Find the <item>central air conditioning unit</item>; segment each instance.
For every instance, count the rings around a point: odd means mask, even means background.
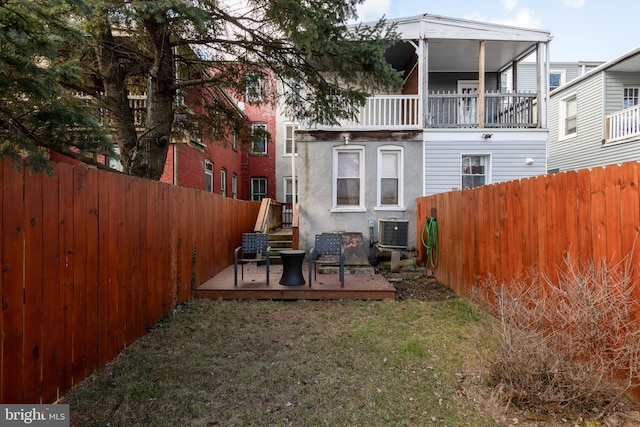
[[[384,247],[395,248],[408,248],[408,239],[409,221],[390,218],[379,220],[379,245]]]

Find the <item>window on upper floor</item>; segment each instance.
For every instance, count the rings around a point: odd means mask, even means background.
[[[490,183],[490,177],[489,173],[490,169],[490,155],[466,155],[462,154],[461,171],[461,188],[466,189],[488,184]]]
[[[291,123],[286,123],[285,126],[284,153],[286,155],[291,155],[293,149],[296,155],[298,152],[298,148],[294,133],[297,128],[298,128],[297,124]],[[293,146],[295,142],[295,147]]]
[[[235,130],[232,130],[231,133],[231,146],[232,150],[237,151],[237,143],[236,134]]]
[[[259,73],[251,72],[246,75],[245,92],[245,101],[251,103],[259,103],[262,99],[262,77]]]
[[[254,123],[252,126],[252,136],[251,153],[259,155],[267,155],[267,125],[265,124]]]
[[[344,147],[334,148],[333,157],[333,208],[337,210],[364,210],[364,147],[354,146],[342,146]]]
[[[575,136],[577,133],[577,95],[574,93],[560,100],[559,134],[559,139],[564,139]]]
[[[251,179],[251,201],[261,201],[262,199],[267,197],[267,179],[263,177],[256,177]]]
[[[213,192],[213,164],[210,160],[205,160],[205,191],[209,192]]]
[[[377,186],[377,209],[383,209],[403,208],[403,151],[402,147],[392,146],[383,146],[378,149],[377,168],[378,185]]]
[[[225,168],[220,169],[220,191],[221,195],[226,197],[227,193],[227,188],[226,184],[227,178],[227,172]]]
[[[639,101],[639,97],[640,87],[638,86],[625,86],[623,90],[623,109],[630,108],[635,106],[639,104],[638,99]]]
[[[232,197],[233,199],[237,199],[238,178],[238,177],[236,173],[233,173],[232,176]]]
[[[549,77],[549,90],[551,91],[562,85],[566,82],[566,70],[550,70]]]

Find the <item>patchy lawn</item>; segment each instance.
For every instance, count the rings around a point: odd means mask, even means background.
[[[71,425],[78,426],[377,426],[383,425],[406,426],[634,426],[640,424],[640,416],[635,405],[630,405],[600,423],[569,417],[555,423],[512,408],[495,400],[484,380],[482,351],[484,346],[477,338],[491,319],[433,278],[426,277],[421,271],[406,267],[399,273],[384,273],[398,289],[396,301],[217,301],[197,299],[191,301],[125,350],[112,363],[96,372],[61,400],[71,405]]]

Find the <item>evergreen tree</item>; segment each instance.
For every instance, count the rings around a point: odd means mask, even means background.
[[[59,79],[68,91],[81,93],[91,100],[95,122],[101,121],[119,150],[125,173],[156,180],[162,176],[170,139],[197,134],[206,135],[209,139],[224,141],[233,131],[240,143],[250,144],[252,138],[249,126],[230,100],[229,95],[240,99],[247,93],[249,102],[278,103],[285,105],[288,116],[314,123],[335,124],[342,118],[351,118],[370,92],[400,86],[401,78],[384,59],[384,51],[399,39],[394,27],[385,25],[384,20],[369,26],[348,27],[346,22],[356,19],[356,6],[364,0],[85,0],[91,10],[82,9],[78,3],[70,22],[60,22],[60,29],[69,29],[74,21],[81,24],[85,32],[84,38],[68,37],[57,58],[66,58],[54,68],[33,66],[38,73],[71,72],[80,63],[82,80]],[[141,111],[131,107],[129,96],[147,94],[146,107]],[[51,25],[43,25],[30,35],[52,36]],[[41,9],[68,7],[62,0],[45,0],[49,5]],[[55,104],[61,107],[73,104],[71,98],[56,93],[66,102]],[[80,129],[92,129],[93,121]]]
[[[9,156],[18,160],[24,158],[30,167],[37,170],[49,169],[47,161],[49,150],[57,151],[90,163],[96,163],[95,154],[112,154],[111,145],[104,136],[100,125],[95,121],[82,101],[73,97],[62,85],[79,81],[80,69],[77,62],[59,56],[59,46],[72,40],[81,40],[82,33],[70,18],[82,10],[83,5],[79,1],[51,0],[42,1],[22,0],[0,0],[0,156]]]

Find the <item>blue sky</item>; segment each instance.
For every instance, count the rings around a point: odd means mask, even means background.
[[[383,14],[388,18],[398,18],[418,15],[424,13],[546,30],[550,32],[553,38],[550,51],[551,61],[608,61],[640,46],[640,1],[636,0],[489,0],[367,0],[359,7],[359,21],[371,21],[379,19]]]

